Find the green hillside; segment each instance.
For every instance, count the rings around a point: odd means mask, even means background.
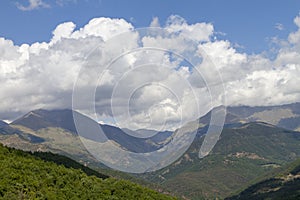
[[[256,200],[265,199],[270,199],[279,200],[290,199],[288,200],[300,199],[300,159],[299,159],[281,170],[281,172],[277,172],[277,174],[272,176],[253,185],[249,187],[237,195],[231,197],[225,199],[227,200],[237,200],[258,199]]]
[[[9,200],[16,199],[89,199],[174,199],[174,198],[157,192],[127,181],[110,178],[102,179],[95,176],[89,176],[79,169],[67,168],[63,165],[59,165],[53,162],[45,161],[26,152],[19,150],[8,148],[0,144],[0,199],[5,199]]]
[[[93,175],[104,179],[109,177],[109,176],[102,174],[97,171],[96,171],[77,162],[68,157],[62,155],[56,154],[49,152],[29,152],[33,155],[42,159],[42,160],[49,161],[53,162],[59,165],[63,165],[68,168],[80,169],[85,173],[90,176]]]
[[[222,133],[220,139],[210,154],[206,157],[202,159],[198,159],[198,151],[204,138],[202,137],[196,139],[184,156],[171,165],[157,172],[144,174],[144,178],[159,183],[171,191],[192,199],[204,199],[224,198],[230,195],[235,191],[253,184],[260,177],[262,177],[271,170],[278,168],[300,157],[300,134],[297,132],[289,131],[269,125],[265,123],[249,123],[237,128],[225,128]]]
[[[248,112],[248,108],[240,108],[228,113],[226,118],[225,125],[220,138],[213,150],[208,156],[202,159],[198,159],[198,153],[207,129],[205,125],[210,122],[210,112],[199,120],[201,127],[194,141],[186,153],[171,165],[165,168],[155,172],[144,174],[127,174],[109,169],[101,164],[90,155],[86,150],[77,135],[68,131],[67,127],[48,127],[40,129],[36,131],[30,129],[32,121],[37,125],[42,125],[41,121],[32,120],[28,122],[30,124],[16,125],[10,125],[0,131],[0,141],[5,145],[29,151],[49,151],[67,156],[75,160],[84,165],[104,174],[124,179],[152,188],[158,191],[169,191],[173,194],[191,199],[213,199],[217,198],[221,199],[235,194],[256,183],[269,177],[269,173],[275,169],[279,169],[288,163],[300,157],[300,136],[299,132],[288,130],[263,122],[246,122],[253,120],[261,120],[272,114],[272,121],[280,121],[278,117],[274,113],[279,112],[288,114],[292,112],[295,115],[300,112],[296,109],[288,112],[281,109],[270,110],[266,108],[254,108]],[[62,163],[56,154],[52,160],[50,154],[42,155],[45,153],[34,153],[38,156],[49,161],[53,161],[59,164],[63,164],[67,167],[77,168],[83,170],[86,174],[98,176],[94,171],[90,172],[79,166],[71,164],[62,157]],[[46,115],[43,119],[48,122],[53,117]],[[36,113],[31,111],[30,117],[36,117]],[[123,140],[130,144],[135,144],[129,142],[132,140]],[[62,111],[62,116],[64,116],[65,111]],[[117,132],[122,136],[123,132]],[[283,115],[289,118],[290,115]],[[55,112],[55,116],[60,113]],[[53,124],[52,126],[61,126]]]

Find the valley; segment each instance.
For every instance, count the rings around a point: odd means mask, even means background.
[[[300,135],[297,131],[299,126],[300,103],[280,106],[262,107],[228,107],[226,116],[225,125],[219,140],[210,154],[202,159],[198,158],[198,152],[206,133],[210,118],[210,112],[198,120],[199,125],[198,132],[193,142],[186,152],[174,163],[160,170],[141,174],[128,174],[111,170],[92,156],[83,145],[74,125],[71,110],[40,110],[32,111],[10,124],[0,123],[0,142],[4,145],[28,151],[51,152],[67,156],[99,172],[134,181],[158,190],[168,191],[180,198],[195,199],[203,199],[226,198],[266,177],[270,171],[277,170],[282,168],[300,157]],[[120,128],[106,125],[98,125],[102,127],[108,138],[127,150],[141,153],[155,151],[165,145],[172,137],[172,132],[164,131],[147,138],[137,138],[128,134]],[[154,134],[150,130],[148,134]]]

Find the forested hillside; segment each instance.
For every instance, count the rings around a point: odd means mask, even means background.
[[[239,194],[232,197],[226,199],[228,200],[233,200],[262,199],[269,199],[280,200],[287,199],[289,200],[300,199],[300,158],[298,160],[279,170],[281,171],[274,175],[251,186],[244,190]]]
[[[174,199],[174,198],[157,192],[125,180],[119,180],[111,178],[102,179],[95,176],[89,176],[79,169],[67,168],[63,165],[59,165],[53,162],[45,161],[26,152],[19,150],[8,148],[0,144],[0,199],[5,199],[9,200],[16,199],[59,199],[63,200],[68,199],[148,199]]]

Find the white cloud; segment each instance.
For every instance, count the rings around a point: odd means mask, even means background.
[[[72,33],[71,37],[76,39],[79,38],[83,38],[93,36],[100,37],[104,40],[105,40],[123,32],[125,32],[129,31],[133,29],[133,26],[129,23],[123,19],[116,19],[106,18],[102,17],[104,18],[95,18],[89,21],[89,23],[82,28],[79,29],[79,30]]]
[[[28,4],[29,5],[25,6],[17,2],[16,4],[17,8],[23,11],[29,11],[42,8],[50,8],[50,5],[44,2],[42,1],[44,0],[28,0]]]
[[[71,22],[66,22],[57,26],[49,43],[35,43],[31,45],[25,44],[19,46],[4,38],[0,38],[0,80],[2,84],[0,91],[0,99],[1,103],[0,114],[4,119],[12,119],[21,114],[37,108],[60,108],[71,107],[71,99],[75,80],[84,95],[85,90],[94,92],[94,86],[98,86],[96,92],[96,105],[99,121],[107,121],[131,128],[142,128],[173,129],[186,122],[198,117],[210,109],[210,97],[208,88],[206,88],[205,81],[211,84],[215,91],[219,91],[223,83],[216,79],[216,72],[212,64],[217,68],[222,76],[226,94],[227,104],[264,105],[279,104],[300,101],[300,50],[300,16],[295,17],[294,23],[299,27],[297,31],[291,33],[272,60],[262,54],[247,55],[246,53],[240,53],[230,41],[211,39],[215,34],[213,25],[209,23],[188,24],[184,19],[178,16],[171,16],[165,26],[170,35],[156,35],[146,34],[147,38],[135,31],[133,26],[123,19],[99,18],[93,19],[79,30],[75,30],[76,25]],[[208,55],[212,62],[205,61],[194,68],[184,61],[184,57],[188,59],[199,54]],[[88,110],[88,96],[82,95],[80,105],[83,112]],[[85,73],[77,80],[78,75],[82,66],[86,69]],[[159,26],[158,18],[154,18],[151,26]],[[108,66],[108,62],[121,55],[118,59]],[[220,96],[215,96],[213,102],[218,103]],[[138,47],[146,47],[149,49],[139,49],[127,52]],[[185,56],[178,58],[172,51]],[[186,39],[187,34],[193,41]],[[193,55],[184,54],[193,51]],[[171,50],[167,53],[164,49]]]
[[[212,36],[214,29],[213,25],[208,23],[198,23],[189,25],[183,18],[177,15],[173,15],[168,18],[167,23],[165,28],[169,31],[171,32],[175,32],[181,34],[186,37],[188,37],[197,41],[201,42],[205,41],[209,41],[211,36]]]
[[[151,22],[150,25],[150,27],[160,27],[159,18],[158,17],[154,17]]]
[[[290,42],[294,44],[298,44],[299,46],[300,40],[300,16],[296,16],[298,17],[295,17],[294,22],[296,26],[297,24],[298,30],[298,31],[291,33],[288,38],[289,42]]]
[[[66,22],[64,23],[63,23],[57,26],[55,30],[51,33],[53,33],[53,36],[51,42],[54,43],[58,41],[62,38],[69,38],[73,32],[76,26],[73,22]]]

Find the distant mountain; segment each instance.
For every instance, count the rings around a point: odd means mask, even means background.
[[[275,175],[271,176],[264,180],[260,181],[244,190],[237,195],[225,199],[227,200],[242,200],[255,199],[259,200],[262,199],[285,200],[285,199],[292,200],[300,199],[300,158],[298,160],[286,166],[279,170],[274,171]]]
[[[276,126],[291,130],[300,130],[300,103],[277,106],[268,106],[252,107],[246,106],[228,107],[225,123],[225,127],[237,127],[245,123],[259,121],[267,122]],[[127,129],[123,130],[117,127],[106,125],[100,125],[109,140],[113,140],[121,145],[125,149],[135,152],[145,153],[157,150],[163,146],[173,133],[169,131],[164,131],[156,133],[156,131],[143,129],[134,131]],[[11,125],[20,125],[31,129],[35,131],[45,128],[54,127],[63,129],[77,135],[77,133],[73,118],[73,111],[69,109],[57,110],[48,110],[38,109],[30,112],[18,119],[12,122]],[[211,117],[211,111],[199,119],[199,123],[203,124],[204,128],[199,129],[198,137],[206,133]],[[97,137],[89,138],[97,141]],[[87,118],[86,121],[91,120],[84,116],[81,118]],[[80,115],[82,114],[78,113],[76,114]],[[95,132],[93,129],[91,132]],[[88,137],[91,135],[85,135]],[[146,137],[150,135],[152,137]]]
[[[227,107],[227,112],[234,115],[239,118],[242,119],[247,122],[260,121],[266,122],[277,126],[280,127],[291,130],[296,130],[300,131],[300,103],[295,103],[291,104],[282,105],[274,106],[254,106],[256,107],[245,106]]]
[[[143,129],[133,130],[135,131],[126,128],[122,128],[122,129],[125,133],[136,137],[143,138],[156,138],[153,140],[159,140],[161,141],[166,139],[172,135],[173,131],[169,131],[165,130],[166,131],[160,131],[147,129]]]
[[[74,123],[72,110],[68,109],[58,110],[50,110],[52,111],[42,109],[38,109],[30,112],[19,118],[11,123],[13,125],[21,125],[36,131],[43,128],[54,127],[59,127],[63,129],[67,130],[73,133],[76,133],[76,128]]]
[[[16,128],[11,127],[10,125],[4,122],[0,126],[0,140],[2,140],[11,136],[15,136],[17,137],[21,140],[27,141],[33,143],[40,143],[45,141],[44,139],[38,136],[30,134],[31,133],[26,133]]]
[[[166,138],[170,137],[170,132],[159,132],[155,135],[149,138],[140,138],[132,136],[128,134],[121,129],[120,128],[108,125],[101,125],[101,127],[103,131],[110,140],[113,140],[118,143],[124,148],[133,152],[142,153],[151,152],[159,149],[164,146],[164,143],[162,143]],[[160,136],[164,134],[164,137]]]
[[[142,153],[151,152],[159,149],[165,144],[164,142],[167,138],[171,136],[172,132],[167,131],[159,132],[153,136],[149,138],[141,138],[135,137],[127,133],[121,129],[117,127],[109,125],[101,125],[99,124],[95,125],[96,122],[89,118],[77,112],[74,113],[86,124],[83,128],[85,133],[81,136],[94,141],[103,142],[104,138],[96,134],[97,130],[93,130],[95,126],[100,126],[102,131],[106,135],[107,139],[112,140],[118,143],[123,148],[133,152]],[[11,123],[12,126],[22,126],[30,129],[34,131],[38,131],[42,129],[56,128],[60,128],[70,132],[76,135],[78,134],[76,128],[73,117],[73,111],[69,109],[57,110],[47,111],[49,110],[38,109],[40,110],[35,110],[28,113],[16,120]],[[141,129],[137,134],[141,133]],[[37,133],[36,135],[40,137]]]
[[[9,124],[5,122],[3,122],[5,121],[0,120],[0,127],[7,126]]]
[[[231,128],[238,127],[246,123],[253,122],[265,122],[272,125],[290,130],[299,131],[300,133],[300,103],[295,103],[291,104],[282,105],[274,106],[253,106],[255,107],[248,106],[244,106],[226,107],[226,115],[225,120],[224,127]],[[199,129],[199,133],[198,136],[201,136],[206,133],[209,124],[211,120],[211,115],[212,111],[209,111],[207,114],[199,118],[199,123],[204,125],[204,128]],[[213,110],[218,108],[214,108]]]
[[[249,185],[257,178],[264,175],[273,169],[281,166],[300,157],[300,133],[284,129],[262,122],[252,122],[240,125],[237,127],[229,127],[224,129],[219,140],[211,153],[202,159],[198,159],[198,153],[203,140],[204,136],[196,138],[186,153],[171,165],[165,168],[155,172],[142,175],[146,180],[151,180],[158,183],[176,193],[192,199],[197,199],[206,198],[211,199],[216,198],[223,198],[230,195],[233,192],[241,188]]]

